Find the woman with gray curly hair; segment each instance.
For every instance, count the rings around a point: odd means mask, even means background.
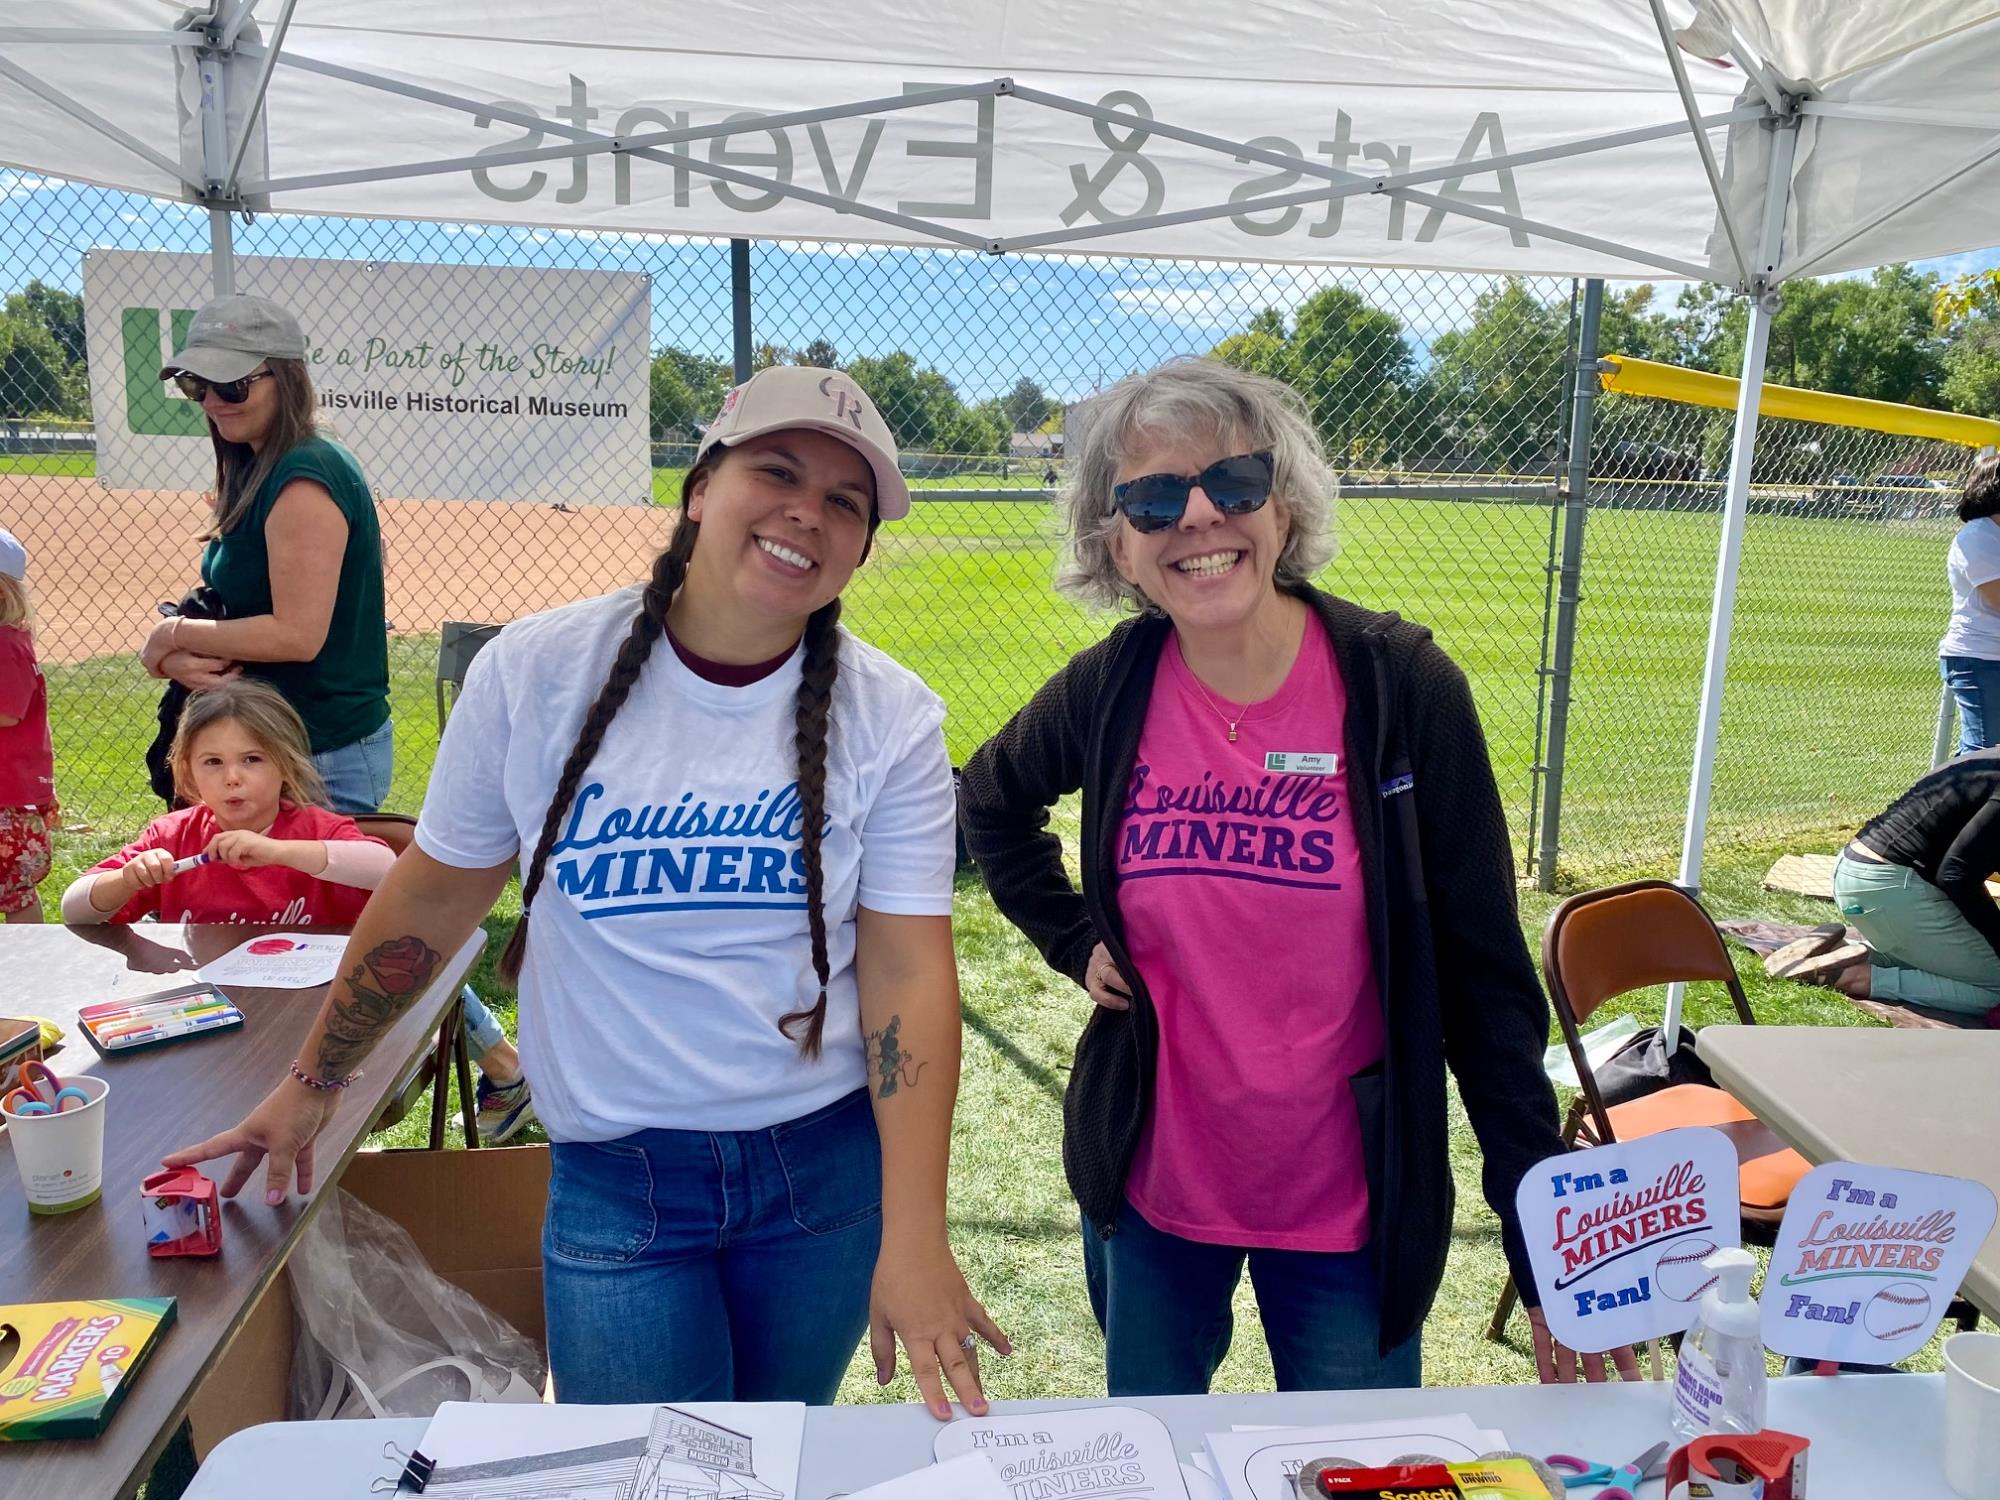
[[[1096,1002],[1078,1044],[1065,1102],[1064,1169],[1083,1213],[1085,1273],[1114,1396],[1205,1391],[1231,1340],[1231,1299],[1247,1260],[1280,1390],[1420,1385],[1420,1329],[1441,1279],[1453,1221],[1445,1078],[1449,1066],[1484,1151],[1484,1185],[1520,1287],[1533,1291],[1513,1198],[1523,1172],[1561,1149],[1554,1096],[1540,1065],[1550,1017],[1518,924],[1503,810],[1465,677],[1421,627],[1322,592],[1311,579],[1331,559],[1333,479],[1301,400],[1279,382],[1198,358],[1125,380],[1088,404],[1061,501],[1068,542],[1057,585],[1078,599],[1137,611],[1060,671],[965,767],[960,820],[998,907]],[[1052,803],[1082,790],[1081,891],[1072,884],[1047,819]],[[1552,1346],[1537,1307],[1530,1315],[1543,1378],[1575,1378],[1577,1358]]]

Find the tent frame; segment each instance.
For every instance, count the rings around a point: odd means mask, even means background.
[[[631,156],[903,230],[937,243],[994,255],[1046,249],[1154,228],[1377,194],[1695,280],[1728,283],[1710,267],[1426,190],[1424,186],[1686,134],[1695,142],[1737,273],[1733,289],[1749,298],[1749,319],[1732,440],[1679,880],[1698,893],[1769,331],[1782,283],[2000,154],[2000,114],[1953,108],[1896,108],[1795,98],[1732,32],[1719,44],[1747,76],[1754,99],[1702,116],[1661,0],[1648,0],[1684,112],[1680,120],[1595,134],[1553,145],[1371,176],[996,78],[726,123],[618,137],[514,109],[287,52],[283,45],[297,0],[284,0],[268,43],[242,39],[258,0],[213,0],[210,16],[180,30],[94,32],[77,28],[0,28],[0,49],[16,42],[194,48],[201,76],[201,181],[163,154],[0,54],[0,74],[171,177],[209,210],[214,288],[224,295],[234,284],[233,212],[249,213],[244,197],[601,154]],[[982,237],[934,220],[869,205],[696,158],[673,148],[699,141],[985,98],[1012,98],[1151,137],[1157,135],[1315,180],[1312,187],[1225,203],[1002,238]],[[242,183],[240,179],[275,69],[282,65],[564,138],[555,145]],[[1800,121],[1815,117],[1982,131],[1988,137],[1956,164],[1833,243],[1785,263],[1782,253]],[[1760,121],[1771,143],[1756,255],[1748,257],[1707,131]],[[230,140],[226,63],[253,59],[259,67],[236,140]],[[733,259],[739,375],[747,350],[748,241],[736,241]],[[1681,1003],[1678,987],[1669,994],[1669,1046]]]

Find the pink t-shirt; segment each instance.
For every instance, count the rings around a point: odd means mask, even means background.
[[[25,626],[0,626],[0,714],[19,721],[11,726],[0,726],[0,807],[40,807],[55,803],[53,764],[45,681],[36,659],[32,638]]]
[[[1314,1252],[1355,1251],[1369,1239],[1368,1197],[1359,1123],[1348,1079],[1383,1056],[1383,1025],[1375,987],[1343,735],[1347,695],[1322,624],[1309,618],[1294,666],[1277,695],[1247,709],[1232,745],[1224,718],[1185,664],[1176,638],[1164,648],[1123,812],[1117,855],[1117,896],[1130,954],[1154,1001],[1160,1029],[1155,1095],[1126,1188],[1129,1201],[1155,1227],[1198,1242]],[[1303,753],[1338,758],[1328,775],[1267,770],[1267,756]]]
[[[326,881],[286,867],[240,868],[209,862],[138,893],[106,920],[129,924],[151,914],[173,922],[351,925],[357,920],[373,891]],[[163,849],[178,859],[204,852],[220,830],[213,812],[198,804],[154,819],[138,839],[91,869],[91,874],[117,870],[146,849]],[[380,844],[348,817],[321,808],[284,803],[266,835],[275,840],[363,841]]]

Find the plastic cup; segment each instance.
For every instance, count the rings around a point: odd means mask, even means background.
[[[1966,1500],[2000,1500],[2000,1332],[1961,1332],[1947,1339],[1943,1346],[1945,1368],[1944,1456],[1946,1477],[1955,1491]]]
[[[31,1214],[50,1215],[76,1211],[97,1202],[102,1192],[104,1130],[107,1107],[108,1084],[103,1079],[87,1074],[64,1078],[64,1084],[88,1094],[89,1102],[57,1114],[22,1115],[9,1108],[2,1110]]]

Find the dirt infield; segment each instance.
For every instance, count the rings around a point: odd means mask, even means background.
[[[388,618],[395,633],[433,632],[445,620],[504,621],[640,579],[668,533],[669,513],[652,507],[585,507],[567,511],[536,504],[390,500],[380,502]],[[197,494],[157,491],[109,492],[87,477],[0,474],[0,523],[17,535],[29,553],[29,581],[36,597],[38,651],[43,661],[60,665],[137,649],[157,619],[156,602],[179,597],[197,578],[205,502]]]

